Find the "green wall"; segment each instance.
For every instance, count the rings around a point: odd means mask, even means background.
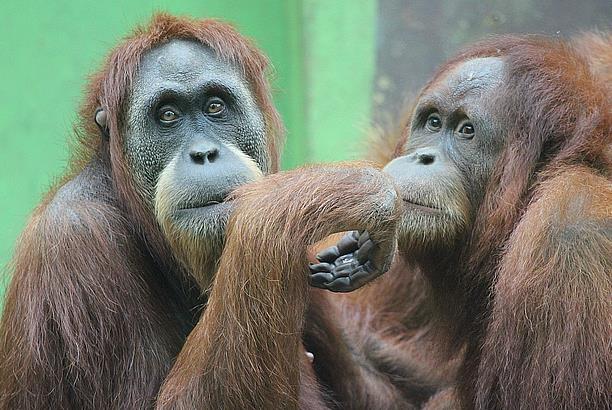
[[[352,2],[319,0],[303,0],[303,37],[308,40],[303,44],[305,75],[304,134],[306,138],[308,159],[327,162],[337,160],[357,158],[360,145],[358,141],[370,122],[370,98],[375,68],[375,25],[377,8],[375,0],[357,0]]]
[[[342,1],[306,0],[226,0],[222,2],[203,0],[161,1],[43,1],[27,0],[19,2],[4,2],[0,19],[0,95],[2,102],[0,119],[0,268],[10,259],[16,237],[23,228],[28,215],[66,165],[71,129],[87,75],[97,68],[107,51],[136,24],[145,22],[156,9],[197,17],[217,17],[230,22],[259,45],[270,58],[275,68],[275,102],[287,126],[288,138],[282,165],[288,169],[307,162],[348,159],[356,156],[354,141],[368,122],[371,82],[374,69],[374,41],[376,0]]]

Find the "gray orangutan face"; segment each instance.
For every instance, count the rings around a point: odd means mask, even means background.
[[[270,160],[266,144],[266,129],[263,115],[249,86],[239,69],[222,61],[207,47],[194,41],[177,39],[156,47],[145,54],[138,69],[130,96],[125,129],[125,152],[138,190],[154,211],[162,229],[176,252],[190,263],[211,264],[211,260],[192,260],[196,255],[216,259],[222,250],[225,227],[232,204],[227,201],[228,195],[236,187],[257,179],[269,172]]]
[[[402,156],[393,160],[383,169],[394,178],[405,205],[398,238],[402,249],[413,250],[426,250],[450,244],[470,229],[473,222],[473,212],[480,204],[492,171],[504,145],[504,133],[491,104],[502,84],[504,73],[504,62],[499,58],[490,57],[465,61],[453,68],[422,92],[418,100],[410,127],[410,135]]]

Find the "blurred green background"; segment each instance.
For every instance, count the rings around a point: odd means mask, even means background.
[[[610,0],[490,0],[485,2],[480,0],[234,0],[74,1],[60,0],[48,1],[26,0],[19,2],[3,2],[0,23],[0,142],[0,270],[9,261],[16,239],[31,211],[66,166],[72,125],[87,76],[96,69],[109,49],[136,24],[145,23],[156,10],[197,17],[216,17],[232,23],[265,51],[275,68],[274,85],[276,103],[288,130],[283,168],[291,168],[303,163],[350,159],[363,156],[360,141],[371,120],[388,121],[431,74],[432,70],[460,47],[489,33],[524,32],[565,35],[592,28],[608,29],[612,16]]]

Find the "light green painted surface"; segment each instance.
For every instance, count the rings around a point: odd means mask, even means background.
[[[370,121],[370,104],[375,65],[376,52],[375,48],[377,0],[336,1],[316,0],[303,0],[303,25],[306,104],[304,108],[305,112],[305,140],[308,144],[307,159],[323,162],[358,158],[360,149],[359,142]]]

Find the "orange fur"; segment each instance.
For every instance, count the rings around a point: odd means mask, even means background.
[[[297,408],[300,395],[316,395],[316,385],[308,384],[300,377],[300,367],[311,365],[303,360],[302,334],[310,298],[307,280],[307,247],[335,232],[357,229],[369,230],[382,243],[393,233],[397,216],[398,200],[391,182],[380,172],[370,168],[346,166],[308,168],[272,175],[259,182],[243,186],[236,194],[236,209],[229,222],[226,243],[206,310],[189,338],[162,390],[159,401],[162,408],[275,408],[281,403],[283,408]],[[318,403],[309,402],[306,407],[324,406],[322,401]],[[362,185],[370,186],[369,193],[363,194]],[[321,327],[320,323],[310,322],[313,327]],[[341,192],[335,186],[343,186]]]

